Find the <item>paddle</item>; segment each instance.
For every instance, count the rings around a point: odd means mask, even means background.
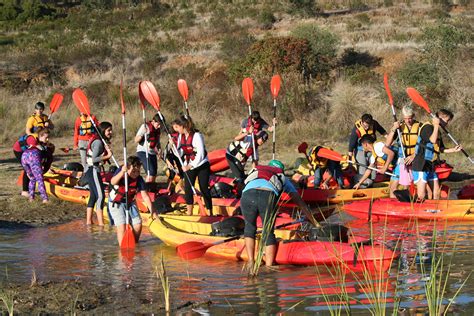
[[[170,132],[166,124],[163,116],[160,111],[160,99],[157,91],[153,84],[149,81],[141,81],[139,84],[140,96],[155,108],[159,116],[166,133],[172,146],[172,149],[178,159],[182,168],[184,164],[180,155],[173,140]],[[186,179],[190,185],[193,193],[199,205],[200,209],[201,215],[206,215],[204,211],[204,207],[201,200],[197,194],[193,184],[190,179],[188,174],[185,172],[183,172]]]
[[[276,112],[277,104],[276,100],[278,96],[281,84],[281,77],[278,75],[274,75],[271,80],[270,88],[273,99],[273,138],[272,155],[272,159],[275,159],[276,147],[276,126],[275,122],[276,118]]]
[[[419,93],[418,91],[413,88],[410,87],[406,90],[408,95],[413,102],[421,107],[430,114],[431,117],[436,117],[434,113],[433,114],[428,104]],[[448,136],[454,143],[457,147],[459,144],[449,132],[441,123],[440,125],[441,127]],[[461,149],[462,153],[468,158],[471,163],[474,163],[474,161],[464,149]]]
[[[48,120],[51,119],[52,115],[58,110],[63,100],[64,96],[58,93],[55,93],[50,103],[50,113],[48,117]]]
[[[371,170],[378,171],[376,172],[380,171],[376,168],[371,167],[360,163],[354,162],[352,160],[348,160],[344,159],[340,153],[334,151],[327,148],[320,148],[320,149],[317,154],[318,157],[320,157],[335,161],[346,161],[352,164],[356,164]],[[396,177],[399,177],[394,174],[389,172],[385,172],[384,174]]]
[[[126,172],[124,176],[125,184],[125,201],[126,207],[125,205],[126,211],[125,217],[126,215],[125,232],[123,238],[120,245],[121,249],[133,249],[136,243],[134,234],[131,226],[129,222],[129,217],[130,213],[128,201],[128,177],[127,154],[126,132],[125,109],[125,105],[123,95],[123,83],[121,80],[120,91],[121,111],[122,117],[123,139],[123,146],[124,164]]]
[[[236,236],[225,239],[215,242],[211,243],[207,243],[195,241],[186,242],[177,246],[176,249],[178,255],[182,258],[186,260],[191,260],[202,257],[210,247],[222,244],[235,240],[237,240],[243,237],[243,235]],[[307,220],[304,218],[299,219],[299,220],[279,225],[274,228],[277,229],[297,224]],[[257,234],[262,233],[262,231],[258,231]]]
[[[390,105],[394,122],[395,122],[399,121],[397,119],[392,96],[391,91],[388,84],[388,75],[386,74],[384,74],[384,82],[385,90],[386,90],[389,101],[389,105]],[[402,151],[403,158],[406,158],[405,153],[405,151],[403,145],[402,136],[401,132],[399,128],[397,128],[397,133],[399,141]]]
[[[107,144],[105,140],[101,134],[90,114],[90,107],[87,98],[84,93],[80,88],[76,88],[73,93],[72,96],[73,97],[73,101],[81,113],[85,113],[91,118],[91,122],[96,130],[104,145],[108,145]],[[119,164],[112,153],[112,159],[115,165],[119,168]]]
[[[150,173],[149,146],[147,138],[148,131],[149,133],[148,126],[146,120],[144,98],[140,89],[139,88],[139,93],[140,105],[142,110],[142,114],[143,122],[145,130],[144,138],[145,150],[147,166],[146,171],[147,169],[147,176],[149,179],[150,175]]]
[[[186,115],[187,120],[190,116],[187,102],[188,98],[188,87],[186,81],[183,79],[179,79],[178,82],[178,89],[182,97],[183,97]]]
[[[311,165],[311,160],[307,153],[308,145],[305,141],[298,146],[298,152],[304,154],[309,163],[310,170],[314,172],[314,169],[312,163]]]
[[[247,77],[243,79],[242,86],[242,92],[245,100],[248,106],[249,118],[250,127],[251,126],[253,126],[251,116],[252,112],[251,105],[252,96],[253,98],[254,87],[252,79]],[[252,131],[251,136],[252,140],[253,154],[253,160],[256,161],[256,147],[255,142],[254,131]]]

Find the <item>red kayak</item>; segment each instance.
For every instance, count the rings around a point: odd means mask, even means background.
[[[458,196],[459,199],[474,199],[474,184],[470,184],[465,186],[459,191]]]
[[[210,163],[211,167],[211,173],[215,173],[227,170],[229,167],[227,161],[225,157],[226,151],[226,149],[217,149],[219,150],[215,150],[208,153],[208,159]]]
[[[452,173],[453,167],[447,163],[445,162],[443,162],[435,166],[435,171],[438,176],[439,179],[442,180],[447,179],[450,175]]]

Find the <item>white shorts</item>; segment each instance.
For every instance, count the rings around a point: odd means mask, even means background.
[[[126,223],[125,210],[125,203],[115,203],[109,202],[108,207],[110,215],[115,226],[121,225]],[[133,203],[129,209],[129,223],[133,225],[141,224],[142,222],[141,217],[135,203]]]

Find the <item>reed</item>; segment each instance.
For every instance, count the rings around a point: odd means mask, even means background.
[[[164,299],[165,303],[165,310],[168,314],[170,311],[170,287],[169,278],[167,274],[164,262],[164,258],[163,253],[161,253],[160,266],[155,268],[157,276],[160,279],[163,290]]]
[[[6,309],[9,316],[13,316],[14,314],[14,299],[15,293],[12,291],[10,291],[5,289],[0,291],[0,298],[2,301]]]

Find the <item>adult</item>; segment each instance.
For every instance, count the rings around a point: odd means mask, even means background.
[[[402,109],[403,122],[394,122],[389,135],[387,138],[387,143],[390,142],[391,136],[395,136],[396,130],[400,128],[401,134],[401,140],[402,146],[398,146],[398,161],[393,171],[395,176],[392,176],[390,180],[390,197],[395,198],[396,197],[393,192],[398,189],[399,184],[400,170],[401,164],[405,164],[406,172],[412,174],[412,163],[415,156],[415,148],[418,138],[418,136],[421,125],[415,118],[415,114],[412,105],[405,105]],[[401,141],[396,137],[393,143]]]
[[[120,169],[117,170],[111,180],[111,189],[109,193],[109,198],[108,205],[110,213],[116,229],[118,243],[121,244],[125,232],[126,216],[129,216],[135,239],[137,242],[140,238],[142,227],[142,222],[140,214],[136,204],[136,195],[140,193],[144,203],[153,214],[155,216],[152,203],[145,186],[145,180],[140,176],[140,171],[142,164],[140,159],[136,156],[129,156],[127,159],[127,169],[124,164]],[[125,176],[126,172],[128,176],[128,195],[126,199]]]
[[[142,164],[147,175],[146,178],[146,183],[154,183],[157,175],[158,162],[157,161],[157,155],[161,155],[161,150],[160,139],[161,131],[160,116],[156,113],[152,120],[146,123],[141,125],[134,139],[137,144],[136,152]]]
[[[452,153],[462,151],[462,146],[456,146],[452,148],[445,148],[439,129],[440,125],[447,126],[454,116],[454,115],[450,110],[442,109],[436,113],[436,117],[432,117],[432,122],[427,121],[421,126],[415,149],[415,156],[412,165],[414,182],[417,186],[417,191],[418,199],[423,200],[426,196],[426,186],[429,185],[434,196],[428,198],[439,199],[440,195],[440,190],[439,181],[435,171],[434,162],[438,160],[440,153]]]
[[[311,211],[298,194],[296,189],[291,182],[284,174],[284,167],[283,163],[277,160],[271,160],[267,166],[257,166],[250,172],[245,181],[246,185],[243,191],[241,199],[241,208],[245,223],[245,227],[244,231],[246,250],[248,258],[248,267],[252,269],[255,259],[255,240],[257,228],[256,223],[258,215],[262,220],[262,224],[274,219],[278,201],[282,192],[287,192],[295,203],[302,209],[308,219],[312,219]],[[265,242],[265,262],[266,266],[272,266],[276,257],[277,243],[274,232],[274,222],[270,224],[271,230]]]
[[[37,102],[35,105],[35,111],[28,119],[26,124],[25,133],[29,135],[34,134],[37,130],[39,127],[47,128],[50,130],[54,129],[54,124],[49,120],[48,116],[43,113],[45,109],[45,106],[43,102]]]
[[[182,171],[188,175],[184,175],[186,208],[187,208],[186,215],[192,215],[193,205],[193,187],[197,177],[200,190],[204,199],[205,205],[209,215],[212,215],[212,200],[209,187],[210,169],[210,164],[208,159],[203,136],[195,127],[191,119],[184,116],[181,116],[173,122],[174,128],[179,134],[177,140],[177,148],[179,153],[183,159]]]
[[[75,122],[74,131],[73,149],[79,151],[81,159],[81,163],[85,171],[87,168],[87,163],[86,159],[87,151],[87,147],[89,142],[97,133],[93,125],[92,119],[96,125],[100,125],[97,119],[94,115],[89,116],[85,113],[80,113],[80,115],[76,118]]]
[[[32,147],[36,147],[40,150],[41,158],[41,162],[43,174],[47,172],[50,168],[53,161],[53,156],[55,148],[53,144],[49,142],[49,129],[42,127],[37,129],[35,134],[28,135],[28,134],[23,135],[17,140],[13,146],[13,152],[18,162],[21,164],[22,155],[28,148]],[[21,195],[29,198],[29,187],[30,179],[25,171],[22,178],[22,190]]]
[[[245,178],[245,166],[249,158],[252,162],[253,169],[258,163],[259,158],[258,151],[259,146],[263,145],[268,139],[268,133],[264,131],[261,131],[255,135],[256,149],[255,156],[255,160],[254,157],[252,142],[252,137],[249,132],[241,133],[235,137],[233,142],[231,142],[227,148],[226,153],[226,159],[228,163],[232,173],[238,183],[242,183]]]
[[[364,151],[360,142],[361,138],[365,135],[369,135],[373,137],[375,143],[376,139],[376,132],[386,137],[387,133],[383,127],[375,120],[373,118],[371,114],[364,113],[360,119],[356,121],[350,135],[348,152],[349,158],[355,157],[356,162],[361,164],[368,165],[370,152]],[[366,170],[366,167],[359,166],[358,169],[359,174],[364,174]],[[374,171],[371,177],[375,178],[376,175]]]
[[[110,122],[101,122],[98,126],[98,135],[94,135],[89,141],[86,156],[86,160],[88,167],[85,176],[85,180],[86,180],[90,190],[90,197],[87,205],[86,220],[87,225],[92,225],[92,213],[95,205],[95,210],[99,227],[104,225],[102,209],[103,209],[105,196],[104,191],[104,187],[100,173],[102,165],[112,157],[112,152],[108,144],[104,144],[99,135],[103,137],[106,142],[110,142],[113,134],[112,125]]]
[[[339,162],[320,157],[317,155],[320,149],[323,148],[332,149],[328,147],[316,146],[311,149],[309,157],[310,157],[310,163],[313,168],[314,172],[314,187],[317,188],[321,187],[323,189],[329,189],[328,182],[333,178],[335,179],[340,188],[344,187],[341,164]],[[329,176],[323,180],[323,176],[326,171],[328,172]]]
[[[363,152],[368,154],[369,166],[371,168],[376,168],[378,163],[384,165],[376,172],[381,173],[385,173],[393,160],[395,156],[395,154],[385,143],[381,142],[376,142],[372,136],[368,134],[361,137],[360,142]],[[363,168],[365,169],[364,173],[358,173],[354,179],[356,183],[353,188],[356,189],[363,188],[367,188],[372,186],[375,179],[375,172],[373,172],[368,168]]]

